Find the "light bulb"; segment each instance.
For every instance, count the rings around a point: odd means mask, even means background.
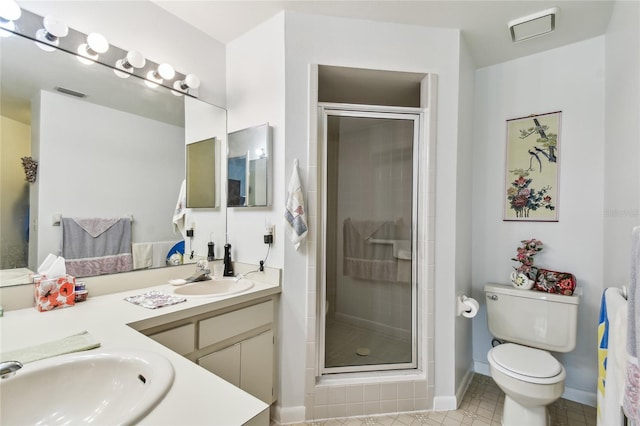
[[[109,44],[106,38],[100,34],[96,33],[90,33],[87,37],[87,42],[80,45],[77,50],[78,56],[77,57],[80,62],[89,65],[96,61],[101,53],[105,53],[109,48]]]
[[[11,0],[8,0],[0,2],[0,37],[10,37],[15,30],[15,23],[13,22],[19,19],[21,15],[21,10],[15,1]]]
[[[188,74],[183,81],[176,81],[173,86],[175,90],[179,90],[185,92],[189,89],[197,89],[200,85],[200,79],[194,74]]]
[[[163,83],[164,79],[172,79],[175,75],[175,70],[170,64],[164,63],[160,64],[156,70],[152,70],[147,73],[146,78],[145,84],[149,87],[154,88]]]
[[[115,66],[117,69],[113,72],[119,77],[124,78],[128,78],[133,72],[135,68],[142,68],[146,63],[146,59],[140,52],[136,51],[129,51],[125,58],[116,61]]]
[[[158,66],[157,72],[162,79],[164,79],[169,80],[174,78],[175,76],[175,71],[173,67],[169,64],[167,63],[163,63]]]
[[[68,35],[69,30],[67,25],[62,21],[52,16],[46,16],[43,20],[43,24],[44,28],[39,29],[36,33],[36,39],[39,41],[35,44],[43,50],[51,52],[55,50],[55,46],[59,46],[59,38]]]
[[[19,6],[15,1],[11,0],[7,0],[0,2],[0,22],[5,21],[5,22],[14,21],[18,20],[21,16],[21,10]]]

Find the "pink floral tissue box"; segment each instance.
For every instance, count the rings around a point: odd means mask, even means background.
[[[38,311],[43,312],[49,311],[54,309],[67,307],[75,305],[75,277],[67,275],[56,278],[49,279],[45,276],[35,277],[35,306]]]

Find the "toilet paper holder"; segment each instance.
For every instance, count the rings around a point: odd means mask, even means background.
[[[468,297],[463,294],[457,297],[457,315],[462,316],[467,318],[471,318],[475,317],[479,309],[479,304],[475,299]]]

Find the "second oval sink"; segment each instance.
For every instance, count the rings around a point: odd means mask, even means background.
[[[185,296],[198,296],[202,297],[213,296],[224,296],[239,293],[250,289],[254,286],[254,282],[245,278],[238,279],[233,277],[226,278],[215,278],[211,280],[192,283],[174,289],[174,293]]]
[[[156,353],[136,350],[75,353],[46,359],[27,364],[13,376],[0,381],[0,423],[4,425],[70,425],[85,424],[108,425],[128,425],[137,423],[161,401],[169,390],[174,380],[174,369],[169,360]]]

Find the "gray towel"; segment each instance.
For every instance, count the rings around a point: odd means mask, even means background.
[[[344,250],[343,267],[344,275],[366,280],[396,281],[398,276],[397,261],[393,256],[393,245],[371,244],[367,239],[386,224],[393,222],[370,221],[354,221],[347,217],[343,224],[343,246]]]
[[[96,218],[90,219],[62,218],[62,255],[65,259],[68,275],[84,277],[119,272],[125,272],[133,269],[133,264],[131,238],[131,222],[129,218]]]

